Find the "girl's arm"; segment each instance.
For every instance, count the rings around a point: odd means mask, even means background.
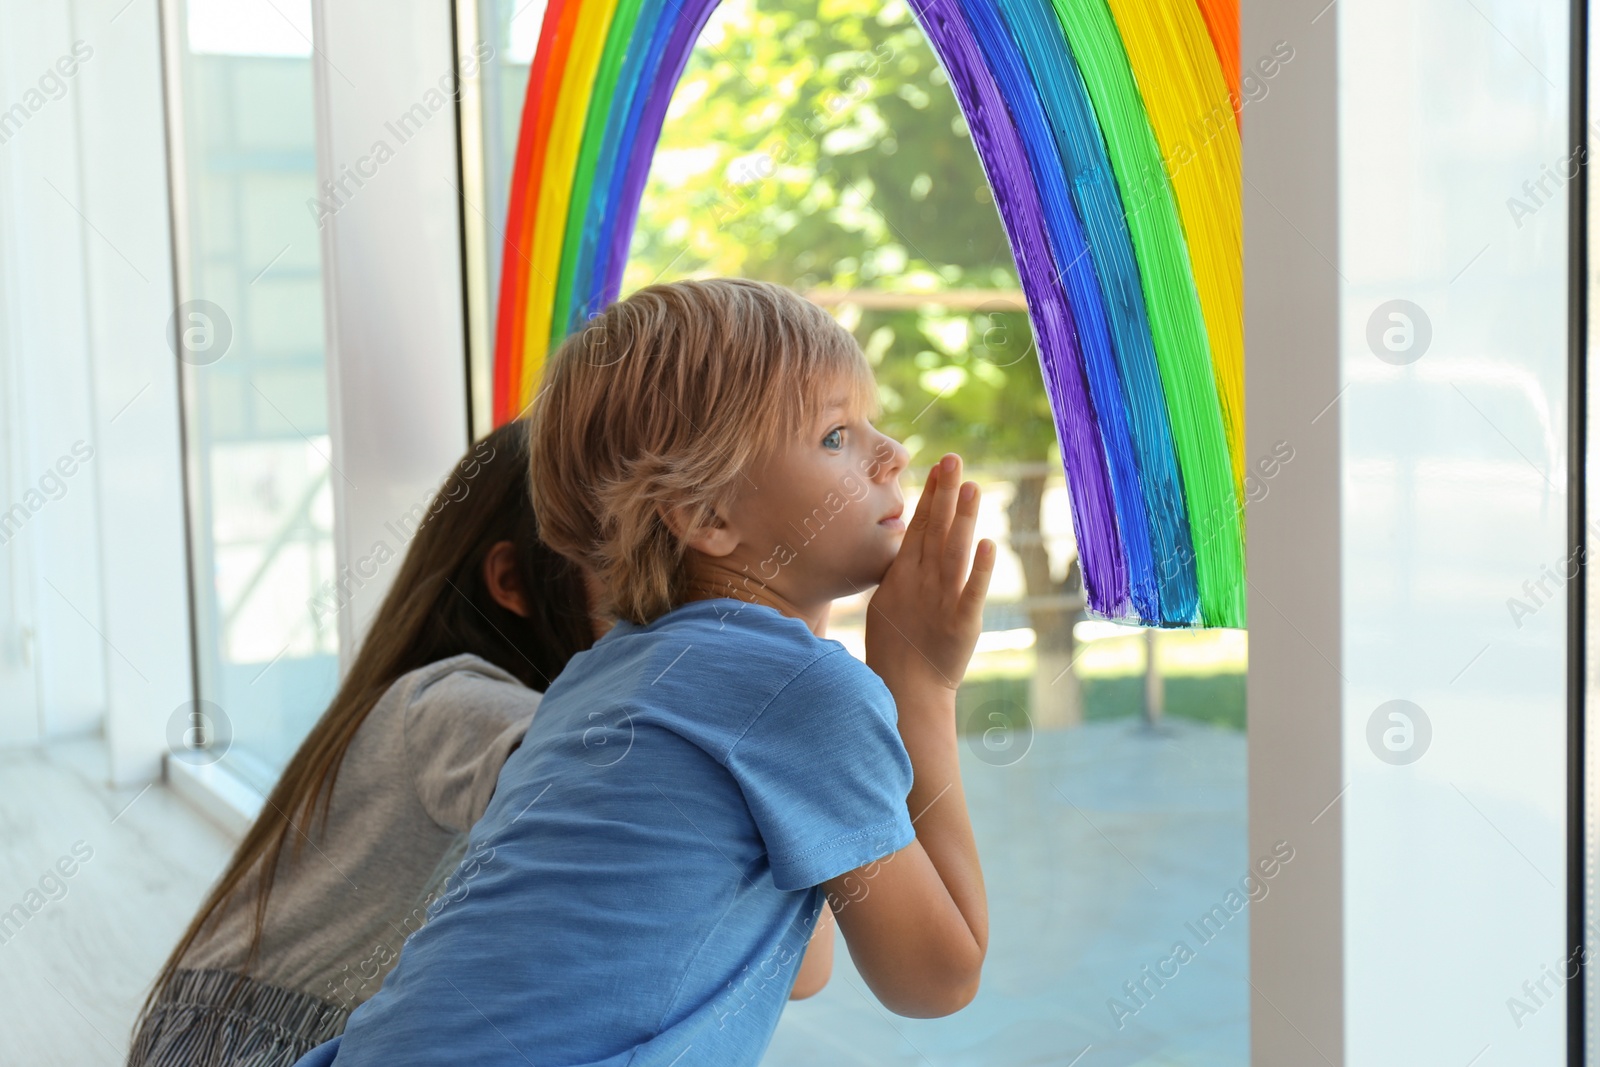
[[[790,996],[791,1000],[805,999],[821,991],[830,978],[834,955],[833,916],[828,904],[824,901],[815,927]]]

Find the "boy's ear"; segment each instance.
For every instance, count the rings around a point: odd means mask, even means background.
[[[713,515],[709,524],[703,526],[691,537],[686,536],[689,520],[688,507],[681,505],[669,508],[664,505],[658,505],[658,513],[673,534],[689,547],[706,555],[717,557],[728,555],[738,545],[738,537],[720,513],[720,509],[713,508]]]

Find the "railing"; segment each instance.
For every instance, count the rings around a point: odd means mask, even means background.
[[[231,648],[232,628],[286,547],[297,540],[321,538],[322,534],[310,521],[309,513],[317,495],[328,483],[328,472],[326,468],[316,472],[277,528],[263,543],[262,554],[254,569],[230,604],[224,606],[222,614],[223,648]],[[308,579],[308,597],[316,584],[314,571]],[[292,637],[302,624],[296,623],[295,629],[285,637]]]

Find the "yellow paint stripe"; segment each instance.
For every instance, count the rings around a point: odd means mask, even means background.
[[[1238,500],[1244,501],[1244,397],[1242,316],[1242,224],[1240,142],[1232,105],[1217,56],[1198,5],[1167,0],[1109,0],[1176,196],[1207,333]]]

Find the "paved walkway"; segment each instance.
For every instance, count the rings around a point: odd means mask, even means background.
[[[1011,766],[989,766],[967,750],[962,764],[990,898],[991,938],[982,989],[972,1005],[946,1020],[910,1020],[888,1014],[871,998],[839,940],[833,979],[821,995],[789,1005],[765,1062],[766,1067],[899,1067],[1245,1067],[1248,1063],[1248,908],[1209,924],[1206,942],[1191,930],[1246,874],[1246,737],[1233,731],[1172,720],[1155,734],[1130,719],[1041,734],[1023,759]],[[1148,979],[1146,1003],[1134,1002],[1122,987],[1172,956],[1177,940],[1194,953],[1161,988]],[[1119,1030],[1107,1001],[1120,996],[1126,1011]]]

